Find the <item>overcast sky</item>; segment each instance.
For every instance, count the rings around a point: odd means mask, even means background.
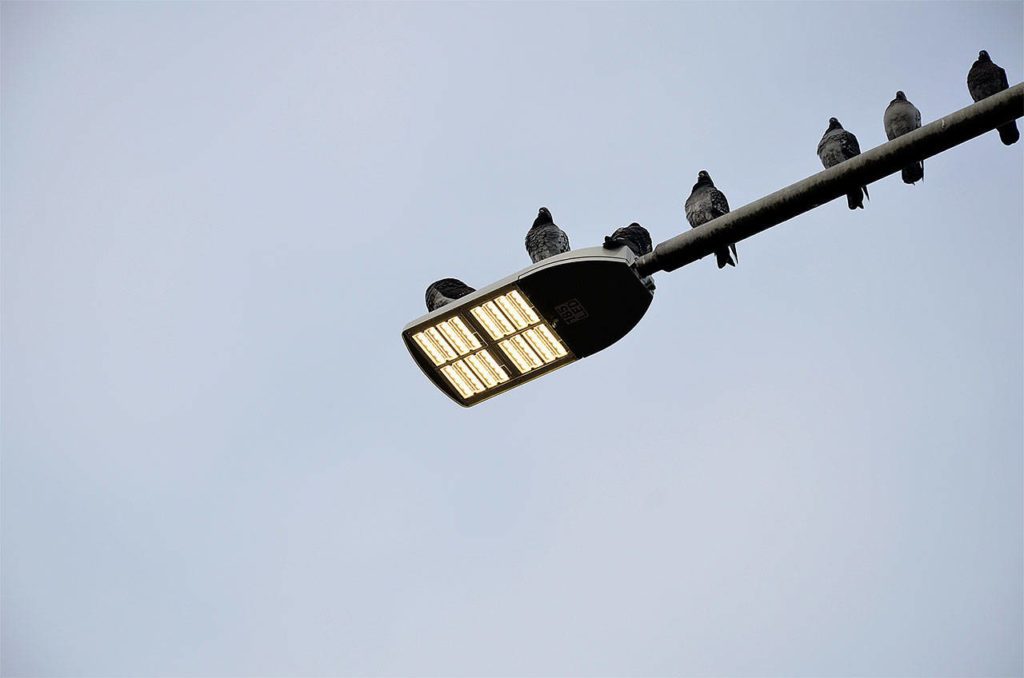
[[[866,210],[848,211],[844,197],[739,244],[739,267],[718,271],[711,257],[657,278],[656,299],[637,329],[609,349],[475,407],[461,409],[424,378],[400,340],[401,327],[423,314],[427,283],[452,275],[478,288],[529,265],[522,237],[543,204],[577,247],[596,246],[611,229],[639,220],[659,242],[686,229],[682,203],[704,168],[736,208],[822,169],[814,149],[833,115],[869,149],[885,141],[881,114],[900,88],[929,122],[971,103],[964,79],[980,48],[1006,69],[1011,85],[1024,77],[1022,2],[541,4],[3,3],[2,40],[2,674],[10,676],[659,676],[1009,676],[1023,673],[1024,142],[1004,147],[993,131],[926,162],[925,183],[906,187],[896,175],[871,185]]]

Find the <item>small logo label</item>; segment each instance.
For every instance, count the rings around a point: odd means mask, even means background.
[[[573,298],[555,306],[555,310],[564,321],[568,324],[573,324],[587,318],[588,314],[586,310],[576,298]]]

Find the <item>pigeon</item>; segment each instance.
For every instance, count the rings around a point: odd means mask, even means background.
[[[647,229],[635,222],[627,226],[616,229],[611,235],[605,237],[603,247],[609,249],[615,249],[619,247],[626,246],[638,257],[652,252],[652,240]],[[655,284],[649,275],[640,280],[650,292],[655,289]]]
[[[908,101],[903,91],[896,91],[896,97],[890,103],[884,113],[883,119],[884,127],[887,137],[890,141],[896,138],[921,127],[921,117],[920,112],[912,103]],[[918,161],[902,169],[902,178],[905,184],[913,184],[924,177],[923,161]]]
[[[817,147],[817,153],[824,167],[829,168],[860,154],[860,148],[855,135],[843,129],[838,120],[834,117],[829,119],[829,125]],[[869,197],[867,187],[863,186],[847,193],[848,205],[851,210],[864,207],[862,197]]]
[[[472,293],[476,290],[463,282],[454,278],[444,278],[429,285],[426,290],[425,297],[426,304],[428,311],[433,311],[460,298]]]
[[[1008,88],[1008,83],[1005,70],[992,62],[987,52],[982,50],[970,70],[967,77],[967,87],[975,103]],[[1006,145],[1010,145],[1019,140],[1020,134],[1014,119],[997,128],[1001,141]]]
[[[525,238],[526,249],[533,263],[570,251],[569,239],[565,232],[553,223],[552,216],[549,210],[545,207],[540,207],[538,215]]]
[[[697,182],[694,186],[690,195],[685,202],[685,214],[692,228],[696,228],[730,211],[726,196],[716,188],[707,170],[701,170],[698,174]],[[727,265],[735,266],[738,259],[735,243],[714,251],[719,269]]]

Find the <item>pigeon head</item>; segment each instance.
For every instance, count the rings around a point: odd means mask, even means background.
[[[698,174],[697,181],[697,185],[713,185],[712,179],[709,174],[706,170],[701,170]]]
[[[980,50],[978,57],[978,61],[985,62],[990,62],[991,60],[986,50]]]
[[[897,91],[896,94],[895,98],[898,100],[902,101],[906,101],[906,97],[904,92],[902,91]]]
[[[843,129],[840,123],[837,118],[833,117],[829,119],[829,125],[828,130]]]
[[[538,212],[538,215],[533,225],[535,226],[553,223],[552,216],[549,210],[545,207],[541,207]]]

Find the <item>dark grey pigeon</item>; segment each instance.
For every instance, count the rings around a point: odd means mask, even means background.
[[[884,113],[883,119],[884,127],[887,137],[890,141],[921,127],[921,117],[920,112],[912,103],[908,101],[903,91],[897,91],[896,96],[890,103]],[[923,161],[918,161],[902,169],[902,178],[905,184],[913,184],[924,177]]]
[[[615,249],[626,245],[637,257],[652,252],[652,240],[647,229],[635,222],[634,222],[627,226],[616,229],[611,235],[605,237],[603,247],[609,249]],[[652,292],[655,288],[654,281],[648,276],[642,279],[643,284]]]
[[[433,283],[426,288],[425,299],[428,311],[433,311],[460,298],[472,293],[476,290],[458,279],[450,278],[444,278]]]
[[[860,148],[855,136],[843,128],[835,117],[829,119],[829,125],[817,147],[817,153],[823,165],[827,169],[860,154]],[[849,209],[863,208],[863,197],[869,197],[867,187],[863,186],[847,193]]]
[[[982,50],[970,70],[967,77],[967,85],[972,98],[976,102],[1008,88],[1008,83],[1005,70],[992,62],[987,52]],[[1019,140],[1020,134],[1015,121],[1011,121],[997,128],[1001,141],[1006,145],[1010,145]]]
[[[684,205],[686,217],[692,228],[696,228],[730,211],[726,196],[716,188],[710,176],[707,171],[703,170],[698,173],[697,181]],[[720,269],[727,265],[735,266],[738,259],[735,243],[715,251],[717,264]]]
[[[540,207],[538,215],[525,238],[525,245],[533,263],[537,262],[562,253],[568,252],[570,248],[568,236],[553,222],[550,211],[545,207]]]

